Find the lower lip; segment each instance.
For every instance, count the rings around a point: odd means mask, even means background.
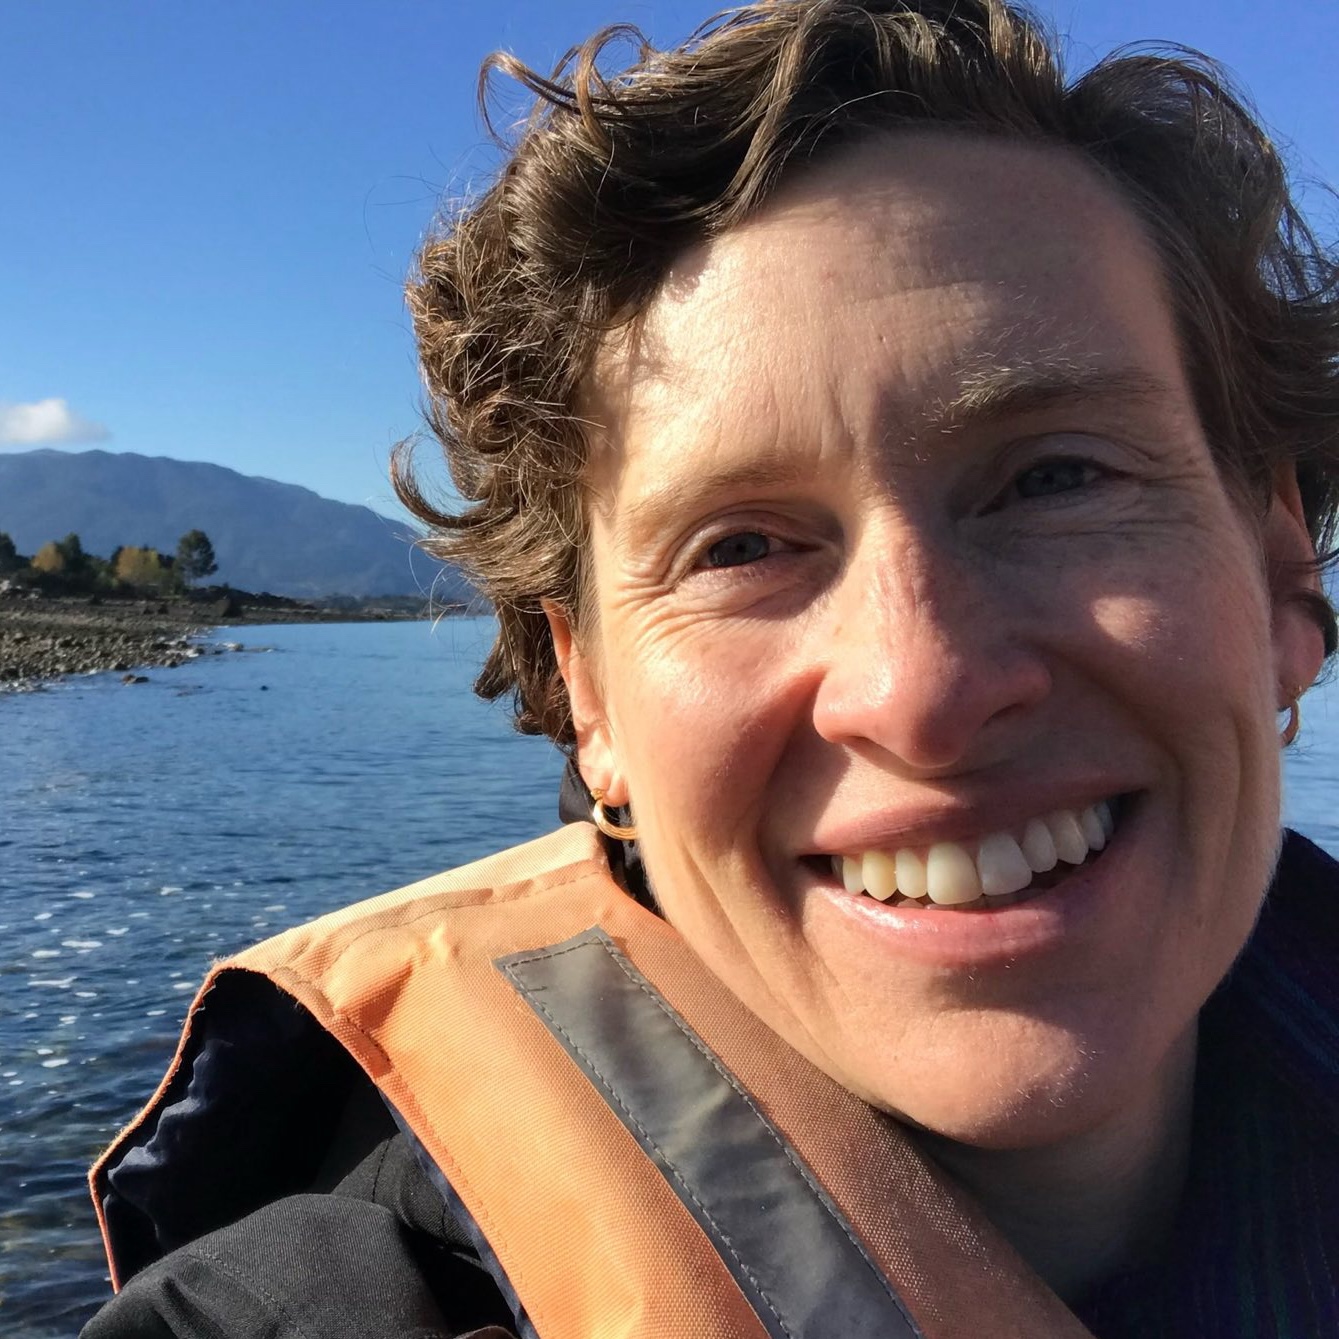
[[[1097,858],[1076,868],[1063,881],[1025,901],[965,912],[908,903],[892,906],[825,881],[814,884],[806,901],[805,917],[834,914],[847,921],[857,921],[862,935],[884,938],[900,957],[944,969],[978,969],[1055,951],[1081,939],[1103,909],[1128,896],[1128,866],[1142,816],[1137,806],[1127,803],[1119,829]]]

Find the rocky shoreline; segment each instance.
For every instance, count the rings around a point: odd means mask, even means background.
[[[152,602],[103,599],[34,597],[28,594],[0,593],[0,690],[40,686],[45,681],[73,675],[110,671],[122,673],[128,682],[143,681],[135,671],[152,667],[174,667],[205,654],[234,649],[236,644],[202,645],[200,640],[216,627],[302,622],[382,621],[416,616],[397,610],[337,610],[266,600],[252,605],[236,597],[210,602],[183,600]]]

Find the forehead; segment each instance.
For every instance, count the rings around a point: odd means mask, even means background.
[[[973,389],[1010,381],[1159,380],[1184,393],[1179,353],[1157,256],[1131,208],[1097,170],[1070,151],[936,131],[901,133],[861,144],[793,181],[752,221],[681,256],[641,321],[606,356],[594,379],[592,418],[604,426],[605,458],[622,466],[670,436],[680,452],[691,442],[747,424],[782,433],[825,411],[856,434],[902,423],[908,431],[947,407],[971,404]]]

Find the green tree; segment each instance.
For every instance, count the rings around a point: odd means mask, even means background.
[[[7,532],[0,532],[0,574],[16,571],[26,564],[26,560],[19,555],[12,537]]]
[[[176,570],[183,584],[189,585],[198,580],[213,574],[218,570],[214,549],[207,535],[199,529],[193,529],[182,536],[178,544],[175,561]]]
[[[56,546],[63,559],[62,571],[68,576],[74,576],[82,573],[88,568],[88,556],[85,552],[78,534],[72,531],[61,540],[56,542]]]

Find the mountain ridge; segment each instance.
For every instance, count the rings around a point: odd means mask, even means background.
[[[248,475],[214,463],[96,449],[78,452],[46,449],[0,453],[0,531],[8,532],[21,552],[31,554],[48,541],[76,531],[86,550],[107,557],[117,545],[144,545],[172,554],[181,535],[198,527],[210,536],[220,568],[214,580],[240,588],[302,598],[336,595],[371,596],[433,593],[443,601],[469,600],[472,592],[461,574],[411,546],[419,533],[408,520],[397,521],[365,507],[329,499],[304,486]]]

